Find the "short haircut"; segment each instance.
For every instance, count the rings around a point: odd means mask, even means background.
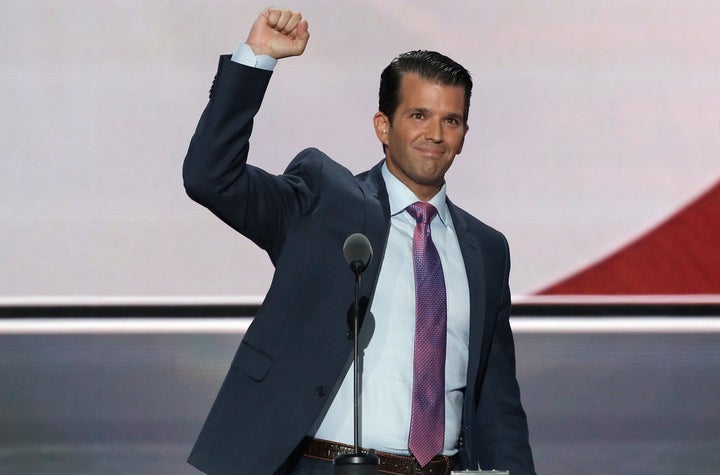
[[[467,69],[448,57],[434,51],[420,50],[414,50],[398,56],[382,71],[379,90],[379,111],[387,116],[391,124],[395,113],[400,102],[400,90],[402,78],[407,74],[415,73],[425,80],[435,81],[444,86],[462,86],[465,92],[464,115],[463,120],[467,125],[472,87],[472,79]]]

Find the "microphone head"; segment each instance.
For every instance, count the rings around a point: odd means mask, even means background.
[[[347,238],[343,246],[343,253],[347,263],[355,273],[362,273],[367,267],[372,257],[373,251],[370,243],[368,239],[364,234],[358,233],[354,233]]]

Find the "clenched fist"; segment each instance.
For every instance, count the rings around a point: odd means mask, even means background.
[[[302,19],[302,14],[290,10],[271,8],[266,8],[254,22],[246,42],[256,55],[267,55],[276,59],[292,56],[297,56],[303,53],[309,39],[308,22]]]

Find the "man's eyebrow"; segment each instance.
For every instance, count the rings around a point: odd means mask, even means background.
[[[427,114],[431,113],[431,109],[424,107],[410,107],[407,112],[410,113],[423,113]],[[444,117],[449,118],[454,118],[462,120],[463,118],[463,114],[458,112],[450,112],[443,115]]]
[[[463,121],[463,114],[459,113],[455,113],[453,112],[445,115],[446,118],[450,118],[460,120],[458,121]]]

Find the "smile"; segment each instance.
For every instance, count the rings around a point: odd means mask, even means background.
[[[430,156],[437,157],[441,156],[445,154],[445,150],[436,148],[426,147],[421,147],[423,148],[419,148],[415,149],[418,150],[421,154]]]

